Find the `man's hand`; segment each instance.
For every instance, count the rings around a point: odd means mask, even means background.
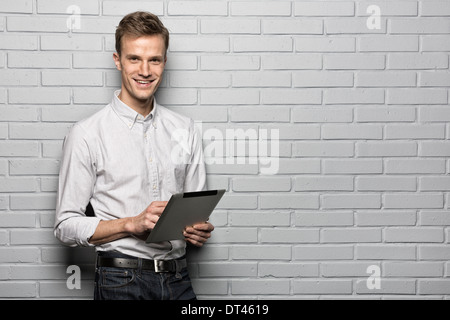
[[[183,233],[184,236],[186,241],[198,247],[200,247],[211,237],[211,233],[214,229],[214,227],[211,223],[207,222],[202,223],[196,224],[192,226],[186,227]]]
[[[168,202],[169,201],[153,201],[143,212],[136,216],[131,218],[131,233],[140,239],[145,240],[148,236],[149,232],[153,229],[160,216],[164,210]]]

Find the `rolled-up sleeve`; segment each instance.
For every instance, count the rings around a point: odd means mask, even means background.
[[[65,138],[63,146],[63,156],[60,164],[60,168],[54,232],[55,237],[68,246],[94,246],[88,242],[90,238],[94,233],[100,221],[100,218],[86,216],[86,208],[92,196],[95,183],[95,161],[86,138],[86,133],[77,123]]]
[[[190,134],[191,155],[186,171],[186,175],[184,187],[184,192],[203,191],[207,189],[206,175],[206,171],[203,152],[202,140],[202,136],[199,128],[195,126],[193,121],[191,121]]]

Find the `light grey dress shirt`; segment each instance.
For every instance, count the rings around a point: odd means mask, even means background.
[[[120,90],[115,92],[111,103],[90,117],[75,124],[64,140],[64,151],[60,167],[59,184],[54,232],[57,239],[70,246],[93,246],[88,242],[100,221],[136,216],[149,206],[152,201],[166,201],[175,193],[206,190],[206,174],[203,156],[201,135],[191,119],[178,114],[158,104],[155,99],[152,112],[145,118],[126,105],[118,97]],[[173,259],[185,255],[185,240],[167,241],[155,244],[148,244],[132,236],[121,239],[97,246],[95,250],[106,251],[114,250],[133,256],[150,259]],[[86,216],[85,209],[90,201],[96,217]]]

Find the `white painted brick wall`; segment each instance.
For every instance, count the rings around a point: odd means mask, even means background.
[[[172,33],[166,75],[158,96],[160,102],[201,122],[203,131],[216,129],[224,135],[227,129],[251,129],[258,134],[252,139],[263,139],[262,130],[279,129],[279,166],[275,175],[262,175],[262,162],[211,163],[207,165],[210,188],[226,188],[228,192],[211,218],[216,227],[208,246],[189,251],[191,275],[199,298],[357,298],[450,298],[450,177],[450,116],[449,101],[450,2],[437,0],[345,1],[250,1],[226,0],[210,1],[16,0],[1,0],[0,9],[0,298],[93,298],[93,249],[63,247],[53,236],[52,232],[62,139],[73,123],[95,112],[110,101],[112,93],[121,83],[112,61],[115,26],[124,14],[140,9],[151,11],[160,16]],[[81,290],[68,290],[66,268],[74,263],[82,269]],[[67,27],[67,9],[74,5],[81,9],[80,26],[69,31]],[[381,281],[379,289],[369,289],[367,267],[380,267]],[[366,23],[371,17],[367,10],[372,4],[380,9],[380,29],[369,29]],[[251,140],[238,142],[249,147]]]

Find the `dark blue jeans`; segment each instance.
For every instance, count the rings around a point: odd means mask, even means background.
[[[148,270],[126,268],[96,267],[94,300],[195,300],[196,296],[193,290],[188,273],[187,268],[182,269],[179,273],[158,273]],[[107,256],[131,258],[122,254],[117,254],[111,255]]]

